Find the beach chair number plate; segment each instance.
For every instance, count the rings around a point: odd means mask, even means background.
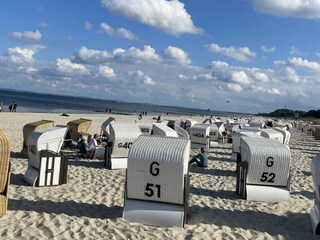
[[[276,177],[275,173],[273,173],[263,172],[261,177],[260,180],[262,182],[269,182],[273,183],[274,181],[275,175]],[[268,157],[266,162],[266,166],[268,167],[272,167],[274,163],[274,159],[272,157]]]
[[[129,148],[131,147],[133,143],[131,142],[128,143],[127,141],[126,143],[122,144],[124,143],[119,143],[118,145],[118,149],[119,148],[131,149]]]
[[[144,194],[148,197],[153,197],[156,191],[156,195],[159,199],[161,196],[161,186],[158,184],[147,183],[146,186]],[[160,164],[157,162],[152,162],[150,166],[150,173],[152,176],[156,176],[159,175],[160,171],[160,167],[159,169]]]

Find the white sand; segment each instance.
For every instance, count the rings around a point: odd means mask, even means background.
[[[189,217],[185,228],[172,228],[154,227],[125,221],[122,217],[123,206],[125,170],[107,170],[101,160],[77,160],[74,155],[69,157],[68,178],[68,183],[63,186],[35,188],[27,185],[23,180],[23,176],[27,168],[27,160],[20,156],[23,140],[22,128],[25,124],[43,119],[54,120],[56,124],[65,124],[69,121],[82,117],[94,120],[88,132],[92,133],[100,133],[100,126],[107,119],[106,115],[90,115],[72,114],[68,117],[63,117],[56,114],[12,113],[0,113],[0,128],[4,130],[11,142],[11,182],[9,192],[9,205],[7,214],[0,219],[0,239],[151,239],[320,239],[312,234],[309,213],[314,201],[314,188],[310,171],[310,161],[320,150],[320,142],[316,142],[313,138],[294,130],[290,145],[292,155],[291,190],[291,201],[282,203],[252,202],[241,199],[235,192],[236,180],[235,163],[229,160],[231,153],[231,144],[225,144],[218,148],[210,150],[208,169],[202,169],[195,167],[190,167],[191,178],[190,195],[189,203],[190,207]],[[137,120],[136,116],[116,116],[116,120],[130,122]],[[142,120],[150,120],[149,115]],[[197,153],[192,150],[192,156]]]

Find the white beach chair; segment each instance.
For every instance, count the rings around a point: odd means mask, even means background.
[[[152,133],[153,127],[153,123],[151,122],[146,122],[138,121],[137,124],[140,130],[142,135],[151,135]]]
[[[188,164],[190,152],[190,140],[183,138],[178,138],[158,136],[140,136],[135,142],[129,152],[126,180],[125,196],[123,218],[129,221],[137,222],[149,225],[164,227],[183,227],[186,221],[188,210],[189,180],[188,171]]]
[[[106,121],[102,123],[101,127],[101,131],[100,136],[102,140],[103,140],[107,139],[110,133],[109,128],[110,124],[114,122],[115,122],[115,118],[111,117],[109,117]]]
[[[174,130],[168,126],[164,123],[153,123],[153,131],[152,135],[156,135],[170,137],[178,137],[178,133]]]
[[[230,124],[226,124],[225,127],[226,132],[229,144],[230,143],[232,143],[233,137],[233,133],[239,131],[240,129],[240,124],[236,123],[228,123]]]
[[[29,157],[28,168],[24,176],[24,180],[28,183],[33,186],[44,186],[57,185],[61,184],[66,183],[67,167],[67,156],[63,156],[59,154],[64,140],[68,130],[68,126],[57,126],[53,127],[34,131],[30,134],[27,141],[28,143],[28,153]],[[51,179],[49,180],[42,180],[44,179]]]
[[[186,130],[188,133],[193,126],[194,125],[198,123],[197,121],[191,119],[187,119],[186,122]]]
[[[290,142],[291,135],[290,131],[280,128],[276,127],[274,128],[277,132],[278,130],[283,136],[283,144],[289,146],[289,142]]]
[[[275,139],[279,141],[279,142],[283,144],[284,142],[284,136],[282,132],[275,130],[277,129],[272,128],[269,128],[265,129],[261,129],[261,133],[260,134],[261,136],[266,138]]]
[[[320,187],[320,153],[313,158],[313,159],[311,163],[311,171],[313,179],[315,190],[315,200],[314,205],[311,210],[310,213],[311,220],[312,224],[313,233],[319,235],[320,235]]]
[[[109,131],[110,129],[110,134],[106,145],[105,152],[105,164],[107,168],[112,169],[120,169],[127,168],[127,163],[128,153],[134,141],[141,135],[141,131],[136,123],[115,123],[110,124]]]
[[[218,130],[218,142],[221,143],[225,143],[227,142],[226,131],[224,123],[221,121],[217,122],[217,121],[213,124],[217,126]]]
[[[195,124],[190,128],[189,132],[191,143],[191,148],[196,149],[204,148],[208,150],[210,147],[210,140],[211,142],[210,135],[210,125],[208,124]]]
[[[244,199],[256,201],[266,201],[273,202],[288,201],[290,197],[289,186],[290,188],[290,167],[291,161],[290,150],[284,145],[277,140],[273,139],[262,138],[242,137],[240,141],[241,149],[241,161],[239,169],[237,173],[237,186],[236,191]]]

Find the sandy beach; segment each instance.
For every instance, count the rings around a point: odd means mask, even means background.
[[[18,113],[1,113],[0,127],[10,139],[11,147],[11,180],[9,192],[9,204],[7,214],[0,218],[0,239],[320,239],[313,235],[309,213],[314,201],[314,189],[310,167],[310,163],[313,157],[320,152],[320,142],[293,128],[290,144],[292,158],[291,177],[291,200],[287,202],[275,203],[246,201],[242,199],[235,193],[236,183],[236,163],[230,160],[232,144],[223,144],[209,151],[209,166],[205,169],[194,167],[189,168],[191,176],[189,205],[190,207],[189,218],[184,229],[175,227],[169,228],[148,226],[130,222],[122,219],[124,191],[125,170],[109,170],[105,168],[102,160],[79,159],[74,153],[69,156],[68,175],[68,183],[60,186],[35,188],[25,183],[23,177],[27,167],[27,159],[21,157],[20,153],[23,143],[23,126],[28,123],[44,119],[54,121],[55,125],[60,124],[66,125],[69,121],[81,118],[92,119],[92,124],[88,133],[100,133],[101,124],[109,117],[103,114],[72,114],[68,117],[63,117],[58,114]],[[137,116],[108,115],[115,117],[118,122],[132,122],[137,120]],[[143,120],[151,120],[153,116],[145,116]],[[183,117],[169,117],[168,119],[182,119]],[[195,120],[201,121],[202,117],[194,117]],[[198,151],[192,150],[191,155],[195,155]]]

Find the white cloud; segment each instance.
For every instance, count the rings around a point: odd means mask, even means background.
[[[194,80],[213,80],[214,78],[211,74],[207,73],[204,73],[194,76],[193,77]]]
[[[42,27],[49,27],[49,24],[46,22],[40,22],[38,25]]]
[[[76,60],[82,62],[94,64],[95,63],[103,63],[107,61],[108,59],[112,57],[107,51],[103,51],[91,49],[89,49],[86,47],[82,46],[78,52],[75,55]]]
[[[170,62],[175,62],[181,64],[191,64],[191,61],[189,57],[188,58],[188,54],[181,49],[176,47],[175,47],[170,46],[165,49],[164,50],[164,59]]]
[[[272,15],[288,17],[288,16],[301,18],[314,19],[320,19],[320,4],[319,0],[263,0],[253,0],[253,5],[254,9],[260,12],[267,13]]]
[[[290,55],[302,55],[302,54],[296,47],[292,46],[290,48],[290,53],[289,51]]]
[[[31,46],[19,47],[9,48],[6,54],[5,55],[0,57],[0,60],[4,62],[8,62],[16,64],[31,64],[35,61],[33,57],[39,50],[40,49],[44,48],[44,46],[40,45],[29,45]]]
[[[90,22],[86,21],[84,24],[84,26],[85,30],[90,31],[91,30],[93,26]]]
[[[252,75],[254,79],[260,82],[269,82],[269,76],[264,72],[262,72],[258,69],[252,69]]]
[[[185,33],[200,34],[202,30],[194,26],[190,15],[189,15],[184,7],[184,4],[176,0],[172,1],[156,0],[136,0],[132,1],[122,0],[102,0],[102,5],[107,9],[113,12],[124,16],[128,18],[153,27],[158,28],[170,34],[177,35]]]
[[[214,61],[211,63],[211,67],[213,68],[220,69],[229,68],[229,64],[225,62],[221,61]]]
[[[257,55],[253,52],[247,47],[243,47],[237,48],[230,46],[232,47],[221,47],[217,44],[214,43],[210,45],[209,44],[208,48],[211,52],[218,53],[232,58],[239,61],[248,62]]]
[[[156,54],[155,49],[147,45],[145,45],[143,50],[137,49],[139,48],[132,47],[127,50],[119,49],[115,49],[113,52],[113,58],[118,61],[125,62],[138,63],[142,61],[159,61],[160,59],[159,55]]]
[[[284,69],[284,73],[286,74],[285,76],[286,80],[288,80],[296,83],[301,81],[301,80],[295,69],[289,66],[286,66]]]
[[[142,83],[146,85],[155,85],[155,83],[150,76],[147,75],[142,72],[142,71],[139,70],[134,72],[129,72],[129,76],[135,81],[136,81],[137,84],[142,84]]]
[[[262,51],[268,53],[274,52],[276,49],[276,47],[274,46],[270,48],[267,47],[263,45],[262,44],[261,49]]]
[[[257,92],[272,94],[277,95],[281,95],[281,94],[280,90],[276,88],[272,88],[270,89],[259,86],[253,86],[251,87],[252,91]]]
[[[227,86],[229,89],[235,92],[239,92],[243,91],[242,87],[238,84],[232,83],[228,83]]]
[[[234,82],[242,84],[249,84],[250,82],[250,80],[247,74],[243,71],[235,71],[237,72],[233,72],[232,75],[231,80]]]
[[[127,39],[132,40],[138,40],[138,37],[130,31],[122,27],[117,29],[112,28],[111,26],[104,22],[100,24],[100,28],[107,34],[110,36],[113,36]]]
[[[113,78],[117,75],[113,72],[115,71],[110,67],[106,65],[100,65],[99,68],[99,75],[106,78]]]
[[[11,33],[11,37],[18,40],[25,41],[40,41],[42,37],[42,35],[38,30],[34,32],[30,31],[20,32],[15,32]]]
[[[185,80],[189,78],[183,74],[178,74],[178,78],[182,80]]]
[[[89,75],[90,73],[87,68],[83,65],[82,64],[74,63],[68,58],[64,58],[62,59],[58,58],[56,62],[56,67],[58,72],[65,74],[70,74],[85,75]]]
[[[305,59],[294,57],[289,59],[288,58],[288,63],[292,66],[296,67],[303,68],[315,71],[320,71],[320,63],[316,62],[312,62]]]

